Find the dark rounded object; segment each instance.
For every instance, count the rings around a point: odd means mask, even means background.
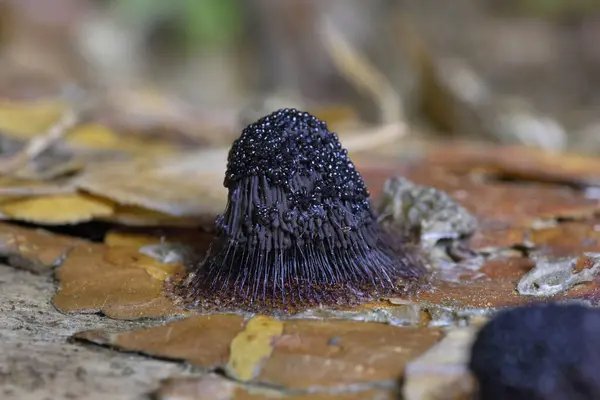
[[[600,310],[590,308],[577,304],[547,304],[527,306],[501,311],[480,331],[472,347],[469,367],[479,383],[478,398],[488,400],[582,400],[600,399]]]
[[[228,306],[250,310],[286,309],[290,311],[321,304],[346,304],[401,290],[411,281],[422,276],[423,268],[399,243],[394,243],[380,228],[371,209],[369,194],[361,177],[334,133],[329,132],[325,123],[310,114],[292,109],[283,109],[270,114],[245,128],[230,150],[224,184],[229,190],[226,209],[216,222],[218,238],[206,260],[195,268],[181,286],[180,293],[195,305],[224,307]]]

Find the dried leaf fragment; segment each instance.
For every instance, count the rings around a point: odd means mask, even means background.
[[[0,256],[8,258],[8,264],[12,266],[26,269],[37,272],[48,270],[60,264],[73,248],[77,247],[82,241],[78,239],[54,234],[40,229],[29,229],[2,223],[0,223]]]
[[[533,230],[530,234],[530,240],[535,247],[545,254],[552,256],[558,257],[577,256],[585,252],[600,252],[600,221],[596,219],[580,221],[565,221],[550,227]]]
[[[429,186],[445,192],[456,202],[478,219],[478,229],[531,228],[537,221],[561,218],[578,218],[591,217],[600,211],[600,205],[597,200],[587,198],[583,192],[566,186],[535,183],[483,182],[474,175],[460,175],[444,169],[431,161],[425,160],[408,167],[404,166],[367,167],[366,163],[361,171],[373,197],[380,196],[385,182],[389,176],[401,175],[418,185]]]
[[[179,360],[185,360],[199,367],[212,368],[225,365],[229,357],[230,349],[230,343],[243,328],[243,317],[231,315],[213,315],[193,317],[160,326],[119,333],[109,333],[98,331],[89,331],[78,333],[73,337],[98,344],[109,345],[125,351],[132,351],[141,352],[153,356]]]
[[[230,358],[226,368],[229,374],[239,381],[248,381],[254,378],[260,370],[260,365],[272,352],[272,347],[275,340],[280,337],[283,331],[283,323],[275,319],[264,316],[257,316],[248,321],[243,332],[238,334],[231,343]]]
[[[479,252],[485,252],[490,253],[497,249],[513,247],[517,245],[522,245],[527,247],[531,247],[529,236],[528,238],[529,229],[524,227],[511,227],[495,229],[491,226],[490,228],[479,230],[471,237],[467,241],[470,249]]]
[[[133,319],[185,314],[185,311],[175,305],[163,292],[164,277],[180,266],[161,265],[154,258],[141,254],[136,247],[110,247],[103,244],[84,242],[71,252],[56,272],[56,276],[60,283],[59,289],[53,300],[54,305],[63,312],[71,313],[76,312],[89,313],[100,312],[115,319]]]
[[[338,390],[348,385],[356,385],[374,382],[386,382],[392,386],[401,375],[406,363],[426,350],[441,338],[441,331],[436,328],[417,328],[393,327],[386,324],[320,320],[294,320],[281,322],[283,329],[282,335],[278,337],[281,327],[276,321],[262,317],[255,320],[256,325],[243,326],[243,317],[232,315],[210,315],[193,317],[161,326],[114,334],[95,331],[79,333],[75,337],[96,343],[113,346],[125,351],[134,351],[156,356],[187,361],[197,366],[211,368],[228,365],[231,369],[232,359],[242,360],[244,351],[256,351],[245,360],[252,360],[237,372],[246,377],[257,372],[254,383],[274,386],[296,391],[311,391],[329,388]],[[251,331],[255,334],[262,350],[251,350]],[[266,354],[267,344],[275,349],[262,363],[254,363]],[[259,371],[254,371],[253,363]],[[267,330],[261,333],[263,327]],[[269,343],[274,337],[278,338]]]
[[[161,157],[139,157],[130,161],[112,162],[96,165],[94,169],[87,171],[78,178],[76,183],[78,187],[91,193],[111,199],[121,205],[139,207],[173,216],[200,216],[207,215],[216,216],[221,210],[226,201],[227,192],[222,184],[226,153],[216,153],[209,151],[202,151]]]
[[[317,387],[338,387],[350,384],[385,381],[394,381],[400,377],[406,363],[427,349],[441,338],[441,332],[436,328],[395,327],[378,323],[328,320],[319,321],[311,320],[291,320],[284,323],[283,335],[276,341],[274,351],[264,364],[257,381],[292,389],[307,389]]]
[[[42,197],[36,197],[7,201],[0,204],[0,210],[10,218],[34,223],[51,225],[58,224],[72,224],[89,221],[95,218],[110,216],[113,212],[114,208],[113,203],[103,199],[82,194],[78,193],[74,194],[54,195]]]
[[[499,147],[466,145],[448,146],[446,145],[427,154],[427,160],[433,164],[455,172],[478,170],[511,178],[516,178],[541,182],[569,183],[585,185],[600,185],[600,159],[574,154],[554,153],[528,147],[510,146]]]

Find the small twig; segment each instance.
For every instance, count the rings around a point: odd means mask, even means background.
[[[4,160],[0,160],[0,174],[9,174],[23,167],[36,158],[41,154],[66,135],[73,127],[79,123],[81,114],[77,112],[73,109],[69,109],[50,129],[43,134],[35,137],[28,142],[23,149],[13,156]]]
[[[405,135],[407,130],[405,124],[401,123],[382,125],[347,134],[340,134],[339,137],[342,144],[349,152],[357,152],[366,151],[394,141],[395,140]]]
[[[334,63],[339,70],[352,84],[372,98],[377,105],[381,115],[381,123],[386,125],[398,123],[404,120],[402,99],[385,76],[370,63],[368,59],[352,46],[334,26],[330,19],[325,18],[322,25],[321,33],[322,41],[327,48]]]
[[[66,86],[63,91],[60,97],[67,100],[71,105],[69,109],[62,115],[60,119],[45,132],[32,138],[18,153],[5,159],[0,159],[0,174],[8,175],[22,168],[32,161],[59,141],[77,125],[81,123],[83,119],[87,117],[89,112],[97,105],[98,101],[96,97],[88,97],[86,92],[76,87]]]

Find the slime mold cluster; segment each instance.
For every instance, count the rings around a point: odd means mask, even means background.
[[[326,123],[307,113],[292,109],[281,109],[246,127],[230,149],[224,185],[229,191],[225,212],[216,219],[217,237],[207,258],[193,268],[190,274],[179,286],[179,292],[190,305],[208,307],[215,306],[252,310],[278,309],[295,310],[320,305],[345,305],[404,290],[422,275],[423,269],[414,257],[380,228],[372,211],[367,188],[335,134],[328,130]]]

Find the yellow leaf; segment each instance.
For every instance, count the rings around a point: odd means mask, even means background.
[[[11,218],[41,224],[71,224],[83,222],[91,220],[97,217],[108,216],[112,214],[114,209],[113,203],[103,199],[81,194],[76,194],[55,195],[12,200],[6,201],[0,204],[0,211]]]
[[[126,134],[120,134],[102,125],[95,123],[88,123],[74,128],[67,138],[67,143],[73,147],[93,149],[112,150],[122,151],[133,154],[155,155],[168,154],[173,153],[176,149],[173,144],[165,140],[132,137]]]
[[[271,355],[273,348],[273,341],[282,335],[283,331],[283,325],[280,321],[264,316],[258,316],[248,321],[244,330],[233,339],[230,346],[230,356],[229,361],[226,367],[231,375],[235,378],[242,381],[248,381],[254,378],[259,372],[260,366],[265,359]]]
[[[25,102],[12,102],[6,101],[0,102],[0,129],[4,135],[14,138],[26,140],[44,131],[54,124],[62,115],[66,110],[66,104],[56,101],[45,100],[47,101]]]
[[[88,148],[95,148],[112,149],[116,147],[119,141],[119,137],[115,132],[99,124],[91,123],[82,125],[76,128],[70,133],[68,143]]]
[[[15,139],[28,140],[42,133],[55,124],[68,109],[67,104],[57,101],[46,100],[33,102],[22,102],[0,101],[0,130],[2,134]],[[176,149],[174,145],[166,140],[131,137],[130,135],[123,135],[97,123],[87,123],[75,127],[68,135],[64,141],[75,147],[109,150],[119,150],[134,154],[172,154]]]

